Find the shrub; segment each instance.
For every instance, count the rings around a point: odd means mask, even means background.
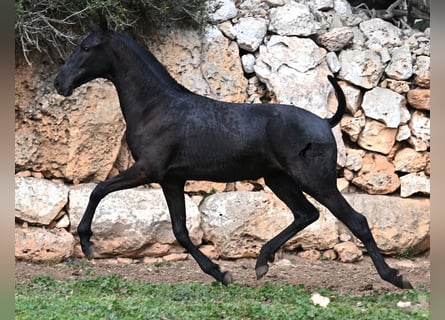
[[[199,26],[205,19],[205,0],[143,0],[137,1],[107,0],[103,1],[95,0],[65,1],[59,0],[19,0],[15,1],[16,9],[16,17],[15,30],[17,47],[23,54],[29,64],[29,53],[34,50],[47,54],[52,60],[57,57],[65,58],[67,54],[78,41],[80,36],[84,35],[90,19],[97,20],[99,16],[105,17],[111,28],[121,31],[139,26],[151,26],[155,28],[167,23],[179,26]]]

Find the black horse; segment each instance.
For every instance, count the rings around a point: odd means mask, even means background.
[[[134,165],[118,175],[98,184],[91,194],[87,208],[77,229],[83,252],[88,258],[92,258],[94,253],[91,225],[95,210],[101,200],[108,194],[115,191],[155,182],[161,185],[168,205],[174,234],[179,243],[193,256],[203,271],[224,284],[232,283],[232,277],[229,272],[221,272],[219,267],[193,245],[188,234],[183,190],[186,180],[205,180],[227,182],[264,177],[265,183],[292,211],[295,221],[262,247],[256,263],[256,278],[264,276],[268,270],[268,261],[273,262],[276,251],[295,234],[319,218],[319,212],[306,198],[303,193],[307,193],[324,205],[362,241],[382,278],[400,288],[411,288],[411,284],[386,264],[372,236],[366,218],[351,207],[338,190],[336,184],[336,164],[337,148],[331,129],[339,122],[345,110],[345,96],[333,77],[327,76],[335,91],[340,106],[331,119],[323,119],[310,112],[290,105],[226,103],[210,99],[193,93],[176,82],[150,52],[128,37],[108,29],[105,22],[98,25],[91,23],[91,32],[78,46],[55,79],[54,84],[60,94],[68,96],[80,85],[99,77],[109,79],[116,86],[122,111],[127,125],[126,138],[135,161]]]

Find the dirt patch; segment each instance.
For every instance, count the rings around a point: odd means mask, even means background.
[[[241,259],[232,261],[222,260],[217,261],[223,270],[231,271],[235,283],[251,286],[261,286],[266,283],[302,285],[311,290],[319,288],[328,288],[340,293],[348,293],[362,295],[375,290],[386,292],[402,292],[402,290],[380,279],[369,257],[365,256],[359,263],[344,263],[337,261],[311,261],[292,254],[282,254],[270,267],[268,274],[260,280],[255,280],[255,259]],[[37,264],[21,261],[16,261],[16,283],[26,283],[36,276],[42,275],[51,276],[57,280],[74,280],[90,276],[116,274],[138,282],[164,283],[181,283],[195,281],[210,283],[214,281],[211,277],[203,273],[192,257],[182,261],[157,263],[119,263],[114,259],[98,259],[91,261],[84,259],[75,259],[56,264]],[[386,258],[387,263],[392,267],[399,269],[401,273],[408,278],[415,287],[423,286],[430,290],[430,261],[428,257],[423,256],[409,259]]]

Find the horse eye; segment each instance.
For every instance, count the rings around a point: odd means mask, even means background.
[[[81,48],[83,49],[82,50],[86,52],[87,52],[91,49],[89,47],[85,46]]]

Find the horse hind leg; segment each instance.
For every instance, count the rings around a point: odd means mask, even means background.
[[[335,186],[330,193],[321,195],[316,193],[311,194],[314,198],[329,209],[331,213],[347,226],[352,232],[364,245],[375,266],[377,271],[382,279],[389,282],[398,287],[404,289],[409,289],[413,288],[410,282],[401,275],[399,275],[397,270],[389,267],[380,252],[368,225],[366,217],[354,210],[344,198]]]
[[[275,194],[280,199],[287,205],[294,215],[294,220],[291,224],[263,246],[257,259],[255,270],[258,279],[264,276],[268,271],[268,261],[273,262],[276,251],[287,241],[307,226],[316,221],[319,217],[319,212],[306,198],[295,181],[289,176],[283,173],[271,176],[265,177],[265,182]]]
[[[412,288],[411,284],[394,270],[388,266],[378,248],[365,217],[353,209],[338,190],[336,183],[336,172],[335,168],[336,160],[336,150],[332,144],[312,144],[301,156],[299,161],[293,162],[294,166],[290,168],[291,175],[301,185],[301,189],[327,208],[333,215],[347,226],[351,231],[364,245],[376,268],[381,278],[391,283],[400,288]]]

